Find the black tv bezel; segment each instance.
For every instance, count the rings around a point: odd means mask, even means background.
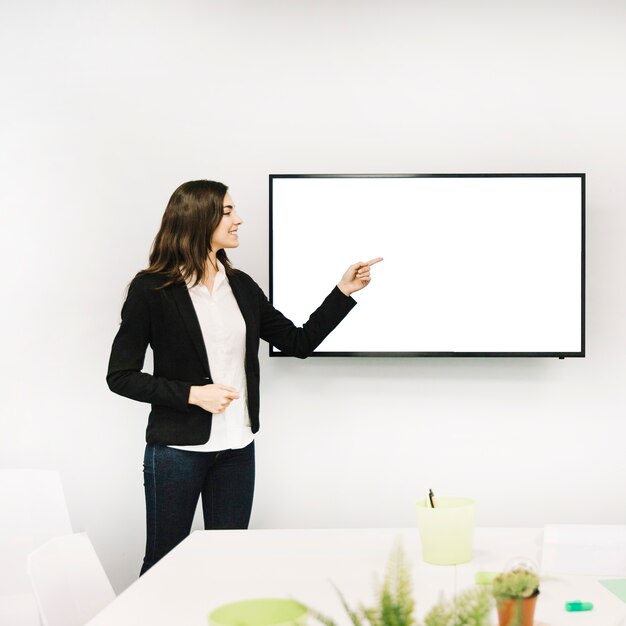
[[[325,351],[312,353],[310,357],[474,357],[504,357],[523,358],[527,357],[576,358],[585,357],[585,247],[585,211],[586,173],[421,173],[417,174],[269,174],[269,301],[273,303],[273,179],[296,178],[539,178],[557,178],[562,177],[577,178],[581,179],[581,351],[569,352],[499,352],[410,351],[405,352],[389,351],[358,352],[348,351]],[[273,345],[269,343],[269,357],[290,357],[291,355],[275,350]]]

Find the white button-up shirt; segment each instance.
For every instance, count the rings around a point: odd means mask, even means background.
[[[205,284],[199,284],[194,287],[187,286],[200,326],[206,349],[212,381],[216,384],[221,384],[237,389],[240,398],[232,401],[228,408],[221,414],[213,414],[210,438],[206,444],[185,446],[169,446],[192,451],[216,451],[243,448],[253,441],[254,437],[250,425],[247,404],[247,390],[244,364],[245,360],[245,350],[246,328],[244,320],[227,278],[223,265],[217,260],[218,270],[211,293]]]

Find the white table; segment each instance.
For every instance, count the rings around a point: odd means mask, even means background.
[[[382,580],[389,555],[396,541],[400,539],[410,564],[418,615],[421,620],[443,591],[449,597],[473,585],[476,571],[501,571],[515,557],[525,556],[539,563],[542,529],[476,529],[474,544],[474,558],[471,563],[457,566],[432,566],[422,562],[419,536],[416,529],[357,529],[202,531],[195,532],[130,587],[90,622],[88,626],[173,626],[207,626],[210,611],[225,603],[254,597],[292,597],[333,618],[339,625],[350,624],[330,581],[342,591],[350,604],[372,604],[375,597],[376,582]],[[559,576],[542,581],[536,616],[537,623],[553,626],[620,626],[626,623],[626,605],[597,582],[597,577]],[[567,613],[564,609],[565,601],[580,600],[593,602],[594,610],[583,613]]]

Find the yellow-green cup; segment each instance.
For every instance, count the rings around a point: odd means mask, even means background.
[[[308,610],[306,606],[294,600],[273,598],[262,598],[241,601],[221,606],[210,613],[209,618],[209,626],[305,626]]]
[[[472,547],[475,522],[475,503],[473,499],[458,497],[435,497],[435,508],[431,508],[427,500],[417,502],[417,519],[422,547],[422,554],[425,562],[438,565],[451,565],[469,562],[472,558]]]

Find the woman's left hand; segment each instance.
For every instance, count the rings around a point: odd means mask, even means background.
[[[371,279],[370,274],[370,267],[375,264],[383,260],[381,256],[365,263],[359,262],[350,266],[343,276],[337,286],[347,297],[353,293],[366,287],[369,283]]]

